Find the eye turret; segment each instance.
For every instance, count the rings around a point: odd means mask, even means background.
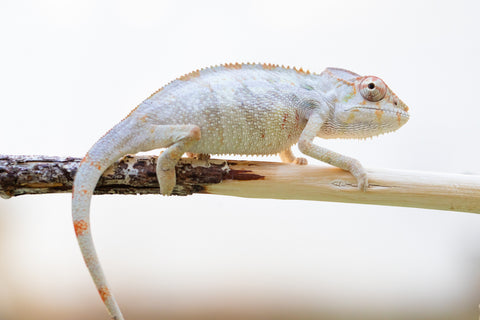
[[[387,90],[387,86],[379,77],[369,76],[364,78],[361,82],[359,86],[359,90],[362,96],[367,100],[372,102],[376,102],[382,100],[385,96]]]

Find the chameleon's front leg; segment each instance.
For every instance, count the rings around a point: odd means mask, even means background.
[[[321,115],[316,114],[312,114],[309,119],[306,126],[301,135],[298,144],[299,150],[303,153],[314,158],[348,171],[357,179],[358,187],[361,190],[365,191],[368,187],[368,180],[366,171],[358,160],[343,155],[332,151],[314,144],[313,141],[320,129],[324,121],[323,120]]]

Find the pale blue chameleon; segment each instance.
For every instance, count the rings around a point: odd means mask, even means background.
[[[364,138],[396,130],[409,120],[408,108],[389,88],[381,79],[373,76],[362,76],[343,69],[328,68],[320,74],[316,74],[269,64],[228,64],[192,72],[170,83],[145,100],[122,121],[105,134],[88,152],[78,168],[74,183],[72,208],[75,230],[83,256],[100,295],[113,319],[119,320],[124,319],[114,298],[109,289],[95,251],[90,229],[89,212],[91,196],[99,178],[110,165],[123,156],[153,149],[166,148],[157,160],[157,173],[161,194],[170,195],[176,183],[175,165],[184,153],[203,154],[229,154],[256,155],[279,154],[283,162],[306,164],[306,159],[295,157],[289,148],[296,143],[302,153],[348,171],[356,178],[360,190],[368,190],[368,181],[366,171],[358,160],[337,153],[314,144],[314,138]]]

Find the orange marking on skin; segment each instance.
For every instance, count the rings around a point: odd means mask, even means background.
[[[88,152],[81,161],[80,164],[82,164],[86,162],[87,160],[88,162],[89,156]]]
[[[265,138],[265,134],[263,134],[262,133],[261,138]]]
[[[399,112],[396,113],[397,117],[397,119],[400,126],[401,123],[401,113]]]
[[[111,294],[108,288],[106,287],[102,287],[98,289],[98,291],[103,302],[105,302],[111,295]]]
[[[144,100],[147,100],[151,98],[158,93],[164,89],[164,87],[162,87],[160,88],[154,92],[146,99]],[[138,109],[139,105],[137,106],[132,110],[130,112],[123,120],[124,120],[129,117]]]
[[[87,189],[80,189],[79,193],[85,195],[89,192],[88,191]]]
[[[355,112],[357,112],[360,110],[356,109],[354,110],[352,110],[349,115],[346,121],[346,123],[350,123],[354,120],[355,116]]]
[[[162,87],[160,88],[150,95],[147,99],[151,98],[153,96],[163,90],[164,87]]]
[[[200,76],[200,70],[196,70],[192,72],[184,75],[178,78],[178,80],[185,81],[187,81]]]
[[[126,119],[131,116],[134,112],[135,111],[138,109],[139,105],[138,106],[131,110],[127,115],[122,121]],[[155,94],[156,92],[149,97],[149,98]]]
[[[241,69],[243,65],[239,63],[231,63],[223,65],[223,67],[224,67],[228,69]]]
[[[78,221],[74,221],[74,229],[77,237],[82,235],[87,231],[89,227],[87,222],[83,220],[76,220]]]
[[[87,164],[98,169],[99,170],[103,169],[101,164],[100,161],[96,161],[90,160],[90,155],[89,157],[88,152],[79,164],[83,164],[87,162],[89,163]]]
[[[147,116],[148,115],[145,115],[140,118],[140,119],[142,122],[146,122]]]
[[[273,64],[269,64],[263,63],[262,65],[263,69],[272,70],[280,66]]]
[[[300,118],[299,120],[299,115],[297,110],[295,110],[295,128],[298,128],[299,126],[299,122]]]
[[[377,109],[375,112],[376,117],[377,115],[377,119],[380,123],[383,113],[385,112],[381,109]]]
[[[339,82],[343,82],[343,83],[348,85],[352,85],[353,83],[344,79],[338,77],[333,74],[330,70],[326,70],[325,72],[329,74],[329,76],[339,81]],[[357,81],[363,77],[359,77],[354,80]],[[339,69],[345,71],[350,73],[350,71],[342,69]],[[341,83],[338,83],[337,86],[341,86]]]
[[[310,71],[306,70],[306,71],[302,68],[296,69],[295,67],[293,68],[297,73],[301,74],[305,74],[309,75],[310,73]]]
[[[101,163],[98,161],[91,161],[90,164],[92,166],[99,170],[103,169],[102,168]]]

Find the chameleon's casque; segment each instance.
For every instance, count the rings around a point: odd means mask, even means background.
[[[115,161],[125,155],[160,148],[166,148],[157,160],[157,173],[161,194],[170,195],[175,185],[175,165],[184,153],[205,154],[240,154],[255,155],[279,153],[283,162],[306,164],[306,159],[295,157],[289,148],[298,142],[299,150],[304,154],[351,172],[357,180],[359,189],[366,190],[368,186],[367,174],[360,162],[354,159],[334,152],[314,144],[314,138],[365,138],[395,130],[405,124],[409,118],[407,106],[399,99],[381,79],[373,76],[362,76],[343,69],[328,68],[320,74],[268,64],[228,64],[196,71],[181,77],[159,90],[143,102],[122,121],[109,131],[89,150],[79,167],[74,182],[72,209],[75,230],[83,256],[100,295],[113,319],[119,320],[123,317],[113,296],[110,291],[99,263],[92,240],[89,215],[91,196],[101,174]]]

